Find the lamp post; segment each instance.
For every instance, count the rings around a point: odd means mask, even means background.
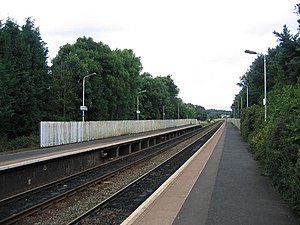
[[[245,85],[247,89],[247,93],[246,96],[247,94],[246,107],[250,106],[248,104],[248,102],[249,97],[247,96],[249,96],[248,85]]]
[[[237,111],[237,117],[239,120],[240,116],[240,110],[239,101],[237,97],[237,102],[238,106]]]
[[[139,91],[137,95],[137,111],[136,112],[137,116],[137,120],[139,120],[139,116],[140,112],[139,107],[139,94],[146,92],[146,90],[141,90],[143,91]]]
[[[241,111],[243,108],[243,100],[242,95],[240,96],[241,100]]]
[[[81,105],[80,109],[82,112],[82,122],[86,121],[85,120],[85,111],[87,111],[87,106],[85,106],[85,79],[91,76],[96,75],[96,73],[93,73],[89,74],[83,77],[83,86],[82,91],[83,89],[82,96],[82,107]]]
[[[266,122],[267,116],[267,85],[266,81],[267,83],[266,77],[267,73],[266,75],[266,58],[265,54],[258,53],[254,51],[249,50],[245,50],[245,53],[250,54],[263,55],[264,59],[264,98],[263,102],[265,109],[264,118]]]

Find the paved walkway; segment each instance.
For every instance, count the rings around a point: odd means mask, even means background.
[[[210,157],[203,170],[202,167],[203,154],[208,150],[203,149],[201,153],[189,164],[192,165],[198,164],[199,170],[190,170],[188,165],[167,188],[157,197],[147,206],[143,206],[142,212],[138,213],[139,217],[131,220],[127,224],[144,224],[203,225],[249,225],[293,225],[300,224],[300,221],[296,219],[281,199],[272,186],[269,178],[262,176],[262,172],[259,168],[257,163],[247,149],[246,145],[242,140],[238,130],[231,123],[227,123],[221,132]],[[191,185],[190,189],[184,187],[185,185],[176,184],[177,180],[189,182],[192,172],[196,175],[195,182]],[[185,193],[182,192],[183,188],[185,188]]]
[[[190,194],[173,223],[174,225],[181,224],[220,224],[224,225],[229,224],[235,224],[276,225],[299,224],[299,221],[296,220],[280,198],[272,186],[269,178],[262,176],[262,171],[258,168],[258,164],[247,150],[247,146],[242,140],[238,130],[231,124],[227,124],[224,134],[224,143],[219,142],[206,168],[197,181]],[[210,204],[205,206],[201,206],[201,199],[206,198],[203,192],[199,194],[199,190],[206,188],[206,194],[210,194],[208,189],[212,190]],[[216,177],[214,182],[208,182],[212,177]],[[205,209],[200,214],[197,208]]]

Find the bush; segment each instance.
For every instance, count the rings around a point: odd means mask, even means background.
[[[300,216],[300,86],[298,81],[298,84],[281,87],[274,90],[268,93],[268,119],[266,124],[263,120],[263,107],[253,106],[243,110],[241,121],[241,130],[243,138],[248,141],[251,150],[255,156],[262,164],[266,172],[272,179],[274,185],[286,201],[295,211],[298,216]]]
[[[274,185],[282,195],[285,200],[290,203],[290,204],[300,216],[300,182],[299,167],[300,157],[299,153],[300,149],[299,144],[299,127],[300,115],[291,113],[285,116],[281,116],[274,120],[270,126],[268,134],[266,140],[266,146],[265,150],[266,152],[264,162],[265,168],[272,178]]]
[[[14,150],[30,148],[32,149],[34,148],[38,148],[39,144],[39,140],[38,135],[34,134],[35,135],[25,136],[21,136],[14,139],[10,140],[4,137],[3,136],[0,140],[0,152],[2,152]]]
[[[246,108],[245,107],[242,111],[241,118],[241,133],[244,140],[249,142],[250,144],[251,142],[251,140],[257,131],[258,130],[262,127],[264,119],[264,108],[257,105],[253,105],[253,106]]]

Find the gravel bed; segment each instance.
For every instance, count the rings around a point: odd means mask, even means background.
[[[59,225],[66,224],[101,202],[136,179],[155,167],[164,161],[201,136],[200,134],[199,134],[186,141],[185,141],[169,150],[151,159],[136,166],[132,169],[122,172],[106,181],[95,185],[81,192],[67,198],[31,216],[26,218],[19,222],[20,224],[51,225]]]

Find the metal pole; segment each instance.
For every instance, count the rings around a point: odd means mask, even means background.
[[[139,94],[138,92],[137,99],[137,120],[139,120]]]
[[[180,111],[179,113],[180,108],[179,107],[179,102],[178,104],[178,120],[180,117]]]
[[[90,74],[89,74],[83,77],[83,86],[82,91],[83,89],[82,98],[82,106],[85,106],[85,79],[93,75],[96,75],[96,73],[92,73]],[[82,122],[86,121],[85,120],[85,110],[82,110]]]
[[[243,108],[242,95],[241,96],[241,109],[243,109]]]
[[[249,107],[248,102],[248,96],[249,94],[248,89],[248,85],[245,85],[247,89],[247,107]]]
[[[137,113],[136,111],[137,115],[137,120],[139,120],[139,113],[140,115],[139,106],[139,94],[142,93],[146,92],[146,90],[141,90],[143,91],[139,91],[137,94]]]
[[[266,79],[267,74],[265,73],[267,73],[266,64],[266,55],[264,54],[258,53],[254,51],[249,50],[245,50],[245,53],[250,54],[254,54],[263,55],[264,59],[264,101],[263,101],[265,109],[264,118],[266,122],[267,116],[267,77]]]
[[[266,122],[267,116],[267,81],[266,74],[267,76],[266,72],[267,74],[266,67],[266,57],[264,53],[264,103],[265,109],[265,113],[264,117]]]
[[[236,106],[234,104],[234,109],[233,116],[235,120],[236,117]]]
[[[85,81],[86,75],[83,79],[83,89],[82,87],[83,90],[82,97],[83,95],[82,100],[83,98],[82,102],[82,106],[85,106]],[[82,114],[82,122],[86,121],[85,120],[85,112],[83,109]]]
[[[239,113],[240,115],[239,109],[240,111],[239,102],[237,98],[238,107],[237,112],[237,118],[239,118]]]

